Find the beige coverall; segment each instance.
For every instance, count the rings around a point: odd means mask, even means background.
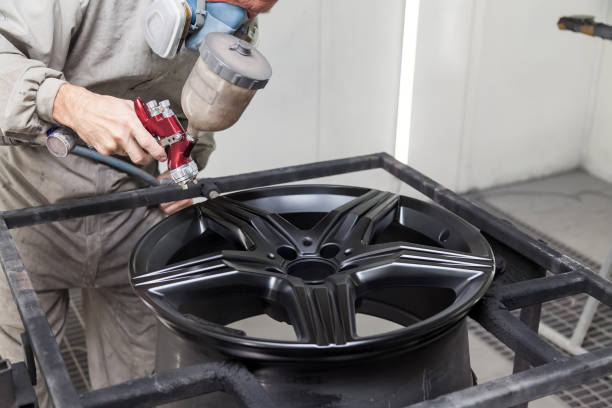
[[[48,129],[52,123],[52,107],[57,90],[64,80],[98,93],[129,99],[141,97],[144,101],[169,99],[173,110],[180,113],[180,90],[197,57],[185,48],[172,60],[161,59],[150,50],[144,39],[140,18],[151,0],[1,0],[0,5],[0,137],[31,137]],[[158,208],[138,208],[133,210],[100,215],[11,230],[52,328],[59,342],[65,326],[69,299],[68,288],[82,288],[86,320],[86,338],[92,387],[97,388],[151,373],[153,368],[156,334],[154,317],[129,287],[127,263],[132,248],[144,232],[164,216]],[[0,210],[11,210],[138,188],[144,185],[120,172],[80,157],[55,158],[43,148],[23,147],[0,147]],[[0,276],[0,356],[15,361],[23,361],[19,335],[23,329],[3,272]],[[212,134],[201,134],[193,156],[202,169],[215,145]],[[47,404],[45,394],[39,390],[43,407]]]

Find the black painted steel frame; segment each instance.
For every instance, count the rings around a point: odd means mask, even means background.
[[[499,278],[471,313],[473,318],[516,352],[515,374],[417,404],[410,407],[505,407],[514,406],[612,373],[612,347],[569,358],[563,355],[537,335],[541,302],[586,292],[608,306],[612,306],[612,284],[577,262],[524,233],[506,221],[495,217],[470,200],[451,191],[385,153],[374,154],[275,169],[232,176],[202,179],[185,189],[169,185],[82,199],[61,204],[0,212],[0,262],[6,274],[39,367],[55,407],[131,407],[150,406],[216,391],[230,392],[247,407],[273,407],[273,403],[251,374],[244,368],[235,364],[203,364],[161,373],[78,395],[71,381],[35,292],[9,231],[13,228],[120,210],[198,196],[213,197],[221,193],[372,169],[382,169],[478,227],[489,238],[496,252],[508,257],[508,264],[518,259],[526,269],[517,273],[525,275],[503,285]],[[510,312],[521,308],[520,320]],[[552,272],[552,276],[544,277],[545,270]]]

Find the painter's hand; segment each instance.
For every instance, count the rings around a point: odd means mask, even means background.
[[[55,121],[74,130],[84,142],[93,147],[100,153],[104,155],[120,154],[129,156],[132,162],[139,164],[146,164],[151,160],[151,156],[159,161],[166,161],[166,152],[142,125],[135,113],[132,101],[117,98],[110,96],[93,93],[84,88],[67,83],[64,83],[59,89],[54,101],[53,110],[53,117]]]
[[[160,208],[165,214],[170,215],[190,206],[194,204],[193,199],[189,198],[191,199],[186,199],[172,202],[162,203],[160,204]],[[170,178],[169,172],[167,171],[158,176],[157,178],[159,181]]]

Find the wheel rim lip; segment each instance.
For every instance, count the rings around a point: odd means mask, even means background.
[[[492,261],[491,270],[487,272],[479,289],[458,304],[459,296],[448,306],[436,313],[418,322],[396,330],[350,340],[343,344],[316,345],[318,344],[260,338],[228,333],[224,325],[211,322],[209,329],[203,329],[174,309],[170,309],[163,304],[158,303],[148,291],[136,288],[132,280],[137,274],[139,258],[145,250],[147,241],[167,224],[171,224],[177,219],[178,213],[163,220],[151,228],[141,239],[132,252],[130,263],[130,282],[139,295],[165,325],[187,337],[196,337],[201,341],[208,343],[228,354],[256,359],[277,360],[306,360],[314,357],[334,360],[387,353],[391,350],[419,348],[448,331],[466,316],[469,311],[485,293],[493,279],[495,264],[493,252],[487,241],[476,228],[458,216],[436,205],[404,196],[413,204],[416,202],[438,215],[451,219],[463,228],[462,232],[470,235],[470,254],[478,256],[489,257]],[[273,197],[288,192],[295,194],[321,194],[325,192],[366,192],[372,189],[348,186],[326,185],[292,185],[286,186],[268,187],[242,191],[227,195],[233,198],[237,197],[248,198],[263,193],[263,197]],[[143,270],[139,275],[148,272]]]

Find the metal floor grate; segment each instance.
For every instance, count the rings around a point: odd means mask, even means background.
[[[60,351],[65,362],[70,375],[78,392],[82,393],[90,390],[90,385],[87,358],[87,350],[85,336],[85,329],[82,316],[83,314],[80,289],[74,289],[70,291],[70,306],[67,319],[65,334],[60,345]]]
[[[570,337],[579,318],[588,295],[582,294],[543,303],[541,321],[565,336]],[[559,393],[558,397],[570,407],[575,408],[601,408],[612,407],[612,380],[607,376],[594,382],[578,386]],[[527,225],[505,212],[485,201],[486,199],[479,195],[471,197],[488,211],[497,216],[511,222],[518,228],[537,238],[545,241],[552,247],[582,263],[593,270],[598,272],[602,265],[540,231]],[[604,305],[600,305],[582,346],[589,351],[595,350],[612,345],[612,309]],[[514,353],[502,343],[472,320],[470,320],[469,327],[473,332],[507,359],[512,360]]]

